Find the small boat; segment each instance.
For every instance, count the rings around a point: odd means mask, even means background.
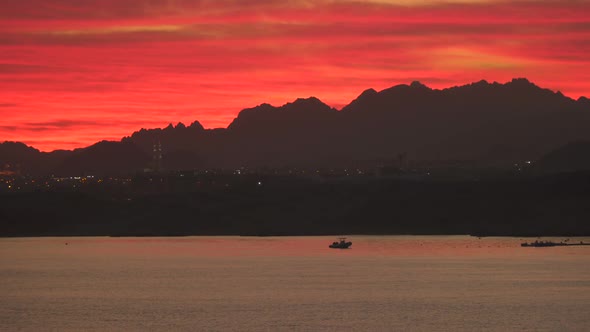
[[[353,243],[349,241],[347,242],[345,237],[341,237],[337,239],[340,241],[336,241],[329,245],[329,248],[340,249],[348,249],[352,244]]]

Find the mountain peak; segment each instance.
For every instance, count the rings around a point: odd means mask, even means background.
[[[527,78],[521,77],[519,78],[514,78],[510,81],[513,83],[516,83],[531,84],[531,83]]]
[[[244,109],[239,113],[237,118],[228,126],[228,129],[247,128],[252,128],[260,126],[276,126],[280,123],[285,121],[289,122],[296,118],[301,119],[304,117],[313,116],[320,114],[326,114],[332,111],[337,112],[335,110],[314,96],[306,98],[299,98],[289,103],[287,103],[279,107],[275,107],[269,104],[262,104],[253,108]]]
[[[288,103],[282,106],[284,106],[291,105],[303,107],[308,106],[322,106],[327,105],[317,98],[313,96],[306,98],[298,98],[294,101],[292,103]]]
[[[40,154],[40,151],[33,147],[27,145],[21,142],[7,141],[2,142],[4,143],[0,143],[0,170],[4,163],[13,160],[19,160],[28,158],[34,155]]]
[[[353,111],[357,110],[357,105],[361,105],[366,102],[370,102],[370,101],[375,99],[375,98],[379,93],[374,89],[373,88],[369,88],[369,89],[364,90],[359,96],[350,103],[342,108],[341,111],[346,112],[351,110]],[[362,110],[362,105],[361,108]]]
[[[332,110],[332,108],[317,98],[312,96],[307,98],[299,98],[292,102],[284,105],[279,108],[280,110],[287,111],[295,111],[299,112],[303,111],[308,112],[327,111]]]
[[[358,99],[363,97],[370,96],[374,95],[378,93],[375,89],[371,88],[365,90],[356,98]]]
[[[0,146],[1,146],[13,149],[20,149],[33,150],[38,152],[40,151],[31,146],[29,146],[21,142],[9,141],[5,141],[1,143],[0,142]]]
[[[486,80],[483,79],[477,82],[472,83],[471,85],[474,86],[487,86],[491,84]]]
[[[538,88],[535,84],[531,82],[526,78],[513,78],[511,81],[505,84],[506,86],[510,86],[528,88]]]
[[[301,102],[317,102],[321,101],[316,97],[314,96],[311,96],[307,98],[297,98],[294,102],[294,103]]]
[[[199,121],[196,121],[192,122],[189,126],[189,128],[194,129],[196,129],[200,131],[204,130],[204,128],[200,122]]]
[[[392,93],[397,94],[405,94],[407,93],[412,94],[419,93],[423,92],[427,90],[431,90],[429,87],[423,84],[419,81],[414,81],[409,84],[399,84],[383,90],[379,93],[384,93],[388,94]]]
[[[413,81],[410,85],[410,87],[415,88],[427,88],[428,90],[428,87],[420,82],[421,81]]]

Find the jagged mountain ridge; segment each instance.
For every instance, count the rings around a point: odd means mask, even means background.
[[[515,160],[536,160],[546,153],[570,142],[590,139],[590,102],[584,97],[574,100],[560,93],[539,87],[525,79],[515,79],[504,84],[482,81],[466,85],[439,90],[430,88],[418,82],[407,85],[398,85],[378,92],[372,89],[366,90],[339,112],[314,97],[299,99],[279,107],[265,104],[242,110],[226,129],[206,129],[197,121],[187,127],[181,124],[160,129],[141,130],[122,139],[122,143],[132,143],[150,157],[153,143],[158,140],[163,146],[164,166],[173,169],[208,167],[264,167],[299,166],[332,167],[375,163],[394,159],[398,153],[407,153],[409,159],[438,161],[451,160],[466,160],[482,164],[509,163]],[[67,164],[72,156],[62,156],[62,163]]]

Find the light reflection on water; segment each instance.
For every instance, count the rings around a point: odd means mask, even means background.
[[[519,243],[535,241],[529,238],[481,238],[462,236],[348,236],[353,243],[350,250],[328,249],[335,237],[317,237],[190,237],[168,238],[28,238],[0,239],[0,330],[146,330],[316,330],[320,329],[383,330],[588,330],[590,326],[590,247],[521,248]],[[588,238],[571,238],[571,242],[590,242]],[[566,238],[542,238],[546,240],[560,241]]]

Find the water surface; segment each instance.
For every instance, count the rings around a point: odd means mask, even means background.
[[[479,238],[462,236],[420,237],[408,236],[350,236],[354,246],[349,250],[328,249],[333,237],[194,237],[172,238],[26,238],[0,239],[0,330],[192,330],[270,330],[343,330],[505,331],[509,330],[554,331],[590,331],[590,247],[520,248],[521,238]],[[570,241],[590,240],[577,238]]]

